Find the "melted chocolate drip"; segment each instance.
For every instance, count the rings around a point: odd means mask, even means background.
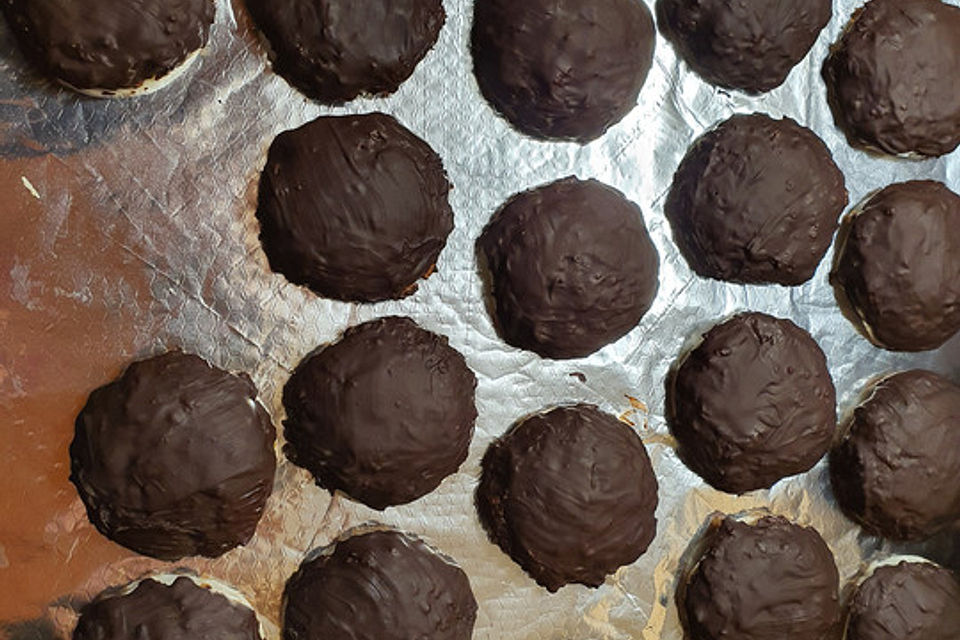
[[[913,181],[892,185],[875,194],[845,222],[832,279],[857,313],[867,336],[878,346],[896,351],[920,351],[938,348],[960,330],[960,198],[941,183],[930,181]]]
[[[593,406],[583,404],[555,409],[523,419],[490,446],[482,461],[482,477],[475,497],[478,513],[492,540],[541,585],[552,592],[571,582],[597,587],[619,567],[632,563],[644,553],[655,536],[658,485],[644,445],[632,428]]]
[[[897,540],[910,540],[926,538],[960,521],[960,414],[960,386],[932,372],[912,370],[892,375],[880,381],[866,400],[856,408],[846,434],[830,455],[830,470],[834,493],[839,504],[847,515],[861,524],[869,533]]]
[[[449,346],[446,338],[424,330],[408,318],[386,317],[348,329],[340,341],[303,360],[284,389],[283,403],[286,409],[285,433],[288,443],[285,451],[292,462],[309,470],[322,488],[342,491],[350,497],[376,509],[410,502],[434,490],[444,478],[456,471],[467,456],[477,412],[474,403],[475,377],[461,354]]]
[[[813,132],[790,119],[774,120],[763,114],[735,115],[699,138],[685,155],[676,173],[665,204],[665,213],[672,227],[674,240],[691,268],[700,276],[738,283],[798,285],[810,279],[830,245],[839,217],[848,202],[844,179],[826,146]]]
[[[339,300],[369,302],[406,297],[417,289],[417,280],[429,276],[453,226],[453,214],[447,199],[450,188],[440,158],[427,144],[387,114],[377,113],[357,116],[323,116],[295,130],[282,133],[273,141],[260,183],[257,215],[261,226],[260,237],[272,268],[294,283],[307,286],[318,294]]]
[[[73,635],[73,640],[129,640],[133,638],[155,640],[260,640],[259,623],[253,611],[230,601],[224,596],[197,585],[190,579],[181,576],[168,586],[151,579],[144,580],[129,594],[120,596],[107,591],[81,610],[80,618]]]
[[[363,95],[382,95],[392,93],[407,79],[434,44],[445,21],[445,13],[440,0],[246,0],[246,4],[255,21],[266,37],[273,51],[273,67],[276,72],[308,97],[330,104],[339,104]]]
[[[728,0],[658,0],[656,6],[658,24],[663,35],[673,43],[679,54],[691,68],[709,83],[728,89],[736,89],[753,94],[769,91],[781,85],[795,65],[805,57],[832,15],[832,0],[753,0],[749,2],[732,2]]]
[[[571,177],[513,196],[494,216],[477,242],[490,271],[497,327],[503,338],[510,344],[552,359],[583,357],[616,340],[634,328],[649,309],[658,289],[659,257],[644,224],[642,211],[616,190],[594,180],[583,181]]]
[[[108,538],[141,554],[169,561],[192,555],[215,557],[249,540],[253,534],[273,485],[276,462],[274,451],[275,430],[265,409],[256,401],[257,389],[245,374],[234,375],[215,368],[196,356],[175,351],[130,365],[119,379],[92,392],[76,421],[76,434],[71,446],[71,481],[76,485],[92,523]]]
[[[354,536],[337,543],[333,553],[304,562],[286,585],[283,640],[304,640],[342,638],[355,640],[467,640],[471,638],[477,610],[477,605],[466,575],[462,570],[433,551],[422,542],[399,532],[380,531]]]
[[[880,567],[860,585],[849,606],[846,640],[956,640],[960,635],[960,584],[950,571],[932,564],[902,562],[898,565]]]
[[[685,357],[668,385],[667,411],[670,427],[679,444],[679,454],[687,465],[717,489],[738,494],[771,486],[780,479],[809,470],[827,453],[836,429],[836,402],[835,391],[822,350],[808,333],[791,322],[758,313],[745,313],[735,317],[707,331],[701,344]]]
[[[681,618],[690,640],[785,640],[834,640],[841,620],[838,599],[839,577],[832,553],[817,531],[796,525],[780,517],[765,517],[751,525],[728,516],[710,526],[702,555],[677,595]]]
[[[544,139],[572,140],[584,143],[599,137],[634,108],[652,63],[655,40],[653,20],[645,4],[636,0],[476,0],[471,44],[476,79],[484,96],[508,121],[525,134]]]
[[[216,5],[210,0],[0,0],[0,6],[26,57],[50,76],[80,89],[96,89],[115,90],[135,88],[147,80],[162,77],[183,63],[189,55],[205,46]]]
[[[854,14],[852,21],[833,48],[823,67],[830,105],[836,122],[853,145],[892,154],[914,153],[929,156],[948,154],[960,144],[960,8],[935,0],[872,0]]]

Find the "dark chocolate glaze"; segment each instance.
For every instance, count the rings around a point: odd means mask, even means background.
[[[120,595],[111,591],[105,592],[81,610],[79,621],[73,633],[73,640],[261,640],[257,616],[251,609],[229,601],[226,597],[199,586],[188,578],[179,577],[169,586],[151,579],[144,580],[130,594]]]
[[[708,82],[723,88],[741,90],[752,95],[769,91],[781,85],[795,65],[805,57],[832,16],[832,0],[753,0],[749,2],[733,2],[729,0],[658,0],[656,5],[657,21],[662,34],[673,43],[678,53],[695,72]]]
[[[283,640],[345,639],[360,640],[467,640],[471,638],[477,610],[477,605],[466,574],[458,567],[435,552],[418,539],[396,531],[377,531],[350,537],[337,543],[334,552],[304,562],[287,583],[285,591]]]
[[[466,458],[477,413],[473,399],[477,380],[460,353],[448,345],[447,338],[419,328],[410,318],[386,317],[349,328],[338,342],[303,360],[284,389],[286,452],[292,462],[311,471],[320,487],[339,491],[375,509],[411,502],[434,490],[444,478],[455,472]]]
[[[835,43],[823,67],[828,99],[836,122],[853,145],[894,155],[908,153],[937,157],[950,152],[960,144],[960,8],[934,0],[872,0],[857,11],[839,41]]]
[[[615,189],[594,180],[583,181],[571,177],[513,196],[493,217],[478,240],[478,248],[487,261],[498,331],[509,344],[536,352],[544,357],[561,359],[585,356],[622,337],[637,325],[653,303],[658,287],[659,256],[646,230],[641,210]]]
[[[96,89],[115,90],[136,88],[147,80],[162,77],[183,63],[189,55],[205,46],[215,11],[214,0],[0,0],[0,6],[26,57],[46,74],[80,89]]]
[[[902,562],[897,565],[880,567],[859,586],[849,605],[846,640],[955,640],[960,637],[960,584],[950,571],[937,565],[920,562]]]
[[[440,157],[423,141],[387,114],[374,113],[356,116],[323,116],[297,129],[281,133],[272,143],[260,183],[257,215],[261,226],[260,238],[273,270],[285,275],[289,281],[309,287],[319,295],[346,301],[369,302],[406,297],[417,289],[417,279],[429,277],[453,227],[453,214],[447,199],[450,188]]]
[[[256,400],[257,390],[246,374],[234,375],[213,367],[199,357],[176,351],[131,364],[120,378],[92,392],[77,419],[75,437],[70,447],[71,475],[92,523],[108,538],[139,553],[167,561],[195,555],[215,557],[249,540],[253,534],[273,485],[276,462],[274,450],[275,431],[267,412]]]
[[[728,516],[712,524],[698,562],[678,592],[680,615],[689,640],[835,640],[840,621],[839,576],[832,553],[816,530],[794,524],[781,517],[768,516],[751,525]]]
[[[830,454],[830,468],[833,490],[840,507],[869,533],[897,540],[910,540],[926,538],[960,521],[960,413],[960,386],[932,372],[919,370],[911,370],[888,376],[876,384],[868,398],[856,408],[843,438]]]
[[[542,586],[552,592],[571,582],[598,588],[617,568],[632,563],[644,553],[656,534],[657,481],[642,441],[630,427],[592,405],[580,404],[537,414],[520,421],[490,447],[482,460],[482,476],[476,494],[476,504],[481,521],[492,540]]]
[[[363,95],[385,95],[397,90],[433,46],[445,21],[445,13],[440,0],[246,0],[246,6],[269,42],[273,55],[273,69],[307,97],[329,104],[339,104]]]
[[[829,246],[848,198],[843,177],[826,146],[812,131],[787,118],[778,121],[757,113],[749,115],[735,115],[700,137],[687,152],[676,173],[665,204],[665,213],[672,227],[674,240],[691,268],[700,276],[738,283],[798,285],[811,278]]]
[[[809,470],[827,453],[836,431],[836,396],[824,353],[808,333],[791,322],[759,313],[744,313],[714,327],[704,335],[703,342],[684,358],[668,386],[667,415],[670,428],[678,442],[680,456],[688,466],[717,489],[738,494],[771,486],[780,479]]]
[[[960,197],[937,181],[912,181],[892,185],[872,196],[845,223],[832,277],[861,320],[865,334],[878,346],[896,351],[922,351],[940,347],[960,329]]]
[[[477,0],[475,4],[471,44],[476,78],[483,96],[513,125],[524,134],[543,139],[571,140],[583,143],[598,138],[634,108],[652,63],[655,41],[655,32],[652,17],[644,2],[635,0]]]

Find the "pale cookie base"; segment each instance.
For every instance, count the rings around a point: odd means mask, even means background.
[[[876,347],[883,349],[888,349],[877,337],[874,329],[867,321],[865,314],[860,307],[854,305],[841,285],[837,285],[842,291],[846,303],[856,316],[859,321],[859,328],[867,339]],[[853,221],[863,213],[867,205],[882,189],[878,188],[873,190],[861,199],[859,203],[850,211],[842,222],[841,226],[851,226]],[[834,266],[839,258],[846,250],[849,238],[847,235],[835,248]]]
[[[856,579],[856,585],[858,589],[866,580],[872,577],[877,570],[883,567],[900,565],[900,563],[921,564],[926,564],[938,567],[940,566],[936,563],[922,556],[896,554],[878,560],[874,560],[865,566]]]
[[[87,88],[79,88],[63,80],[57,80],[61,85],[71,90],[86,96],[101,99],[120,99],[144,96],[160,90],[170,85],[186,72],[202,50],[198,49],[193,52],[179,65],[166,74],[160,77],[148,79],[136,87],[130,88],[109,89]]]
[[[260,637],[264,639],[268,638],[265,632],[267,624],[243,594],[233,587],[216,579],[204,576],[199,576],[192,573],[172,571],[163,573],[149,574],[126,585],[106,598],[110,598],[128,595],[134,591],[141,583],[147,580],[151,580],[170,587],[178,578],[187,578],[199,587],[203,588],[222,596],[232,603],[253,611],[257,619]]]

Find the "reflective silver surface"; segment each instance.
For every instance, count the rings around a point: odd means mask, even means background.
[[[4,26],[0,31],[0,182],[9,199],[0,221],[0,420],[6,446],[0,454],[13,471],[0,487],[2,505],[16,515],[0,525],[0,621],[45,618],[52,623],[31,622],[55,637],[67,637],[73,623],[73,605],[101,589],[171,565],[133,556],[98,538],[65,476],[73,418],[89,390],[115,376],[129,360],[177,346],[200,354],[221,367],[249,371],[278,427],[283,417],[279,393],[300,358],[351,324],[387,314],[407,314],[426,328],[447,335],[479,377],[477,430],[468,461],[435,492],[410,505],[379,513],[314,487],[307,474],[281,459],[276,490],[253,542],[218,559],[177,563],[233,584],[274,624],[279,622],[282,585],[308,550],[328,543],[346,528],[374,519],[419,535],[462,564],[480,601],[475,639],[681,639],[673,592],[683,553],[711,512],[763,507],[818,528],[835,552],[844,581],[854,576],[865,559],[890,550],[920,552],[946,562],[956,551],[947,537],[920,546],[896,547],[865,536],[834,507],[823,462],[809,473],[739,498],[713,491],[678,460],[663,415],[663,377],[683,348],[718,320],[740,310],[756,310],[791,319],[811,332],[826,352],[844,413],[870,377],[904,367],[926,367],[960,378],[960,339],[928,354],[894,354],[875,349],[841,316],[827,279],[832,252],[811,281],[801,287],[735,286],[693,276],[674,246],[661,206],[675,169],[693,138],[732,113],[757,111],[792,117],[821,135],[846,175],[851,206],[872,190],[906,178],[935,178],[960,192],[960,152],[938,160],[912,161],[875,157],[851,149],[832,122],[818,68],[858,1],[842,0],[813,50],[780,88],[758,98],[718,91],[695,76],[658,36],[655,62],[636,108],[602,138],[586,146],[534,141],[516,132],[482,100],[473,78],[468,47],[472,2],[445,0],[448,18],[438,43],[396,95],[329,109],[308,102],[268,69],[266,54],[240,3],[220,0],[210,45],[177,84],[146,98],[109,102],[82,99],[39,82],[23,65]],[[373,111],[389,112],[438,150],[451,179],[456,225],[434,275],[409,299],[369,306],[326,301],[270,272],[259,246],[254,211],[258,176],[273,136],[322,114]],[[527,413],[574,400],[592,402],[632,423],[646,442],[660,483],[659,531],[649,552],[596,589],[569,585],[551,596],[486,539],[471,505],[481,457],[489,442]],[[507,346],[497,337],[483,303],[473,245],[487,219],[510,194],[571,174],[609,182],[640,205],[661,256],[661,288],[653,308],[633,332],[590,358],[552,362]]]

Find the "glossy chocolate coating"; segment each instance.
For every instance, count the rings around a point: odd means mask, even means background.
[[[483,96],[519,131],[537,138],[586,142],[598,138],[634,108],[652,63],[655,40],[653,19],[644,2],[635,0],[477,0],[475,4],[471,44],[476,78]]]
[[[287,583],[285,590],[283,640],[305,640],[343,638],[355,640],[467,640],[471,638],[477,610],[477,605],[466,574],[457,566],[443,558],[420,541],[400,532],[376,531],[351,537],[337,543],[334,552],[304,562]]]
[[[754,524],[744,523],[728,516],[710,526],[701,557],[678,593],[678,604],[688,640],[785,640],[835,640],[840,620],[840,609],[838,601],[839,577],[832,553],[816,530],[794,524],[781,517],[766,516]]]
[[[960,583],[951,571],[933,564],[920,562],[902,562],[896,565],[879,567],[859,586],[849,605],[846,640],[956,640],[960,635]]]
[[[898,540],[910,540],[926,538],[960,521],[960,414],[960,386],[932,372],[919,370],[911,370],[887,376],[875,386],[867,399],[856,408],[843,438],[830,454],[830,471],[834,493],[840,506],[848,516],[860,523],[868,533]]]
[[[275,430],[265,409],[256,401],[257,389],[245,374],[234,375],[213,367],[197,356],[175,351],[131,364],[120,378],[92,392],[76,421],[76,435],[70,447],[71,475],[92,523],[108,538],[142,554],[169,561],[195,555],[215,557],[249,540],[253,534],[273,486],[276,462],[274,450]]]
[[[134,639],[167,640],[260,640],[259,624],[254,611],[230,601],[224,596],[197,585],[189,578],[181,577],[168,586],[151,579],[144,580],[131,592],[125,595],[106,592],[82,608],[77,626],[73,634],[73,640],[130,640]]]
[[[844,178],[824,143],[811,131],[788,118],[775,120],[763,114],[735,115],[703,135],[692,145],[678,168],[665,204],[665,214],[673,228],[673,237],[690,268],[703,277],[738,283],[797,285],[810,280],[827,250],[847,200]]]
[[[477,243],[486,260],[498,331],[509,344],[555,359],[584,357],[619,339],[636,326],[652,304],[658,288],[659,257],[645,227],[641,210],[616,190],[595,180],[583,181],[570,177],[513,196],[492,218]]]
[[[26,57],[49,76],[80,89],[122,90],[136,88],[145,81],[164,76],[184,62],[188,56],[205,45],[215,12],[214,0],[0,0],[0,6]]]
[[[865,333],[877,346],[898,351],[922,351],[940,347],[960,329],[960,198],[941,183],[930,181],[912,181],[892,185],[871,196],[860,209],[849,217],[844,225],[832,280],[838,285],[861,321]]]
[[[762,93],[780,86],[793,68],[805,57],[832,16],[832,0],[753,0],[749,2],[736,2],[729,0],[658,0],[656,6],[658,24],[662,34],[672,42],[681,58],[706,81],[723,88],[740,90],[752,94]]]
[[[552,592],[571,582],[594,587],[601,586],[607,575],[638,559],[646,550],[656,534],[657,481],[644,446],[637,434],[627,425],[591,405],[580,404],[555,409],[523,419],[490,446],[483,459],[481,480],[476,493],[476,505],[482,523],[493,541],[543,587]]]
[[[257,25],[267,38],[273,53],[273,69],[307,97],[329,104],[339,104],[363,95],[384,95],[396,91],[436,42],[445,20],[445,13],[440,0],[246,0],[246,4]]]
[[[350,328],[338,342],[309,357],[300,364],[284,390],[286,454],[296,464],[310,470],[320,487],[341,491],[376,510],[410,502],[434,490],[444,478],[455,472],[466,458],[477,413],[474,402],[475,377],[462,356],[448,344],[447,338],[419,328],[410,318],[386,317]]]
[[[836,396],[824,353],[808,333],[791,322],[759,313],[744,313],[714,327],[704,335],[703,341],[683,359],[669,386],[667,415],[671,430],[679,443],[679,455],[689,467],[717,489],[738,494],[771,486],[780,479],[809,470],[825,455],[831,444],[836,428]]]
[[[960,144],[960,8],[935,0],[872,0],[858,10],[822,67],[829,101],[836,122],[853,145],[896,155],[908,153],[929,156],[939,156],[950,152]]]
[[[453,226],[453,213],[447,199],[450,187],[439,156],[423,141],[387,114],[374,113],[356,116],[323,116],[295,130],[282,133],[272,143],[260,183],[257,215],[261,226],[260,238],[272,268],[290,281],[308,287],[319,295],[344,301],[371,302],[405,297],[416,291],[418,279],[429,276]]]
[[[847,616],[847,632],[844,640],[956,640],[960,633],[960,584],[950,571],[934,564],[923,562],[901,562],[895,565],[879,567],[859,586],[851,599]]]

